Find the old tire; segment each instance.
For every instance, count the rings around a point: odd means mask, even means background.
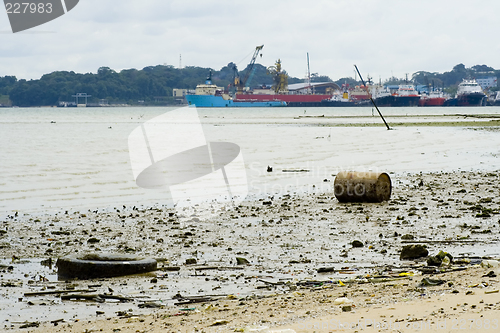
[[[71,278],[88,279],[106,277],[112,277],[137,274],[153,271],[157,269],[157,263],[155,259],[149,258],[144,258],[128,255],[102,254],[88,254],[86,255],[76,255],[63,257],[58,259],[56,265],[58,269],[58,277],[63,278]]]

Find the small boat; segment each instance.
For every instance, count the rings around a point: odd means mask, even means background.
[[[347,93],[343,93],[342,95],[336,94],[333,95],[330,99],[326,99],[322,101],[321,102],[318,106],[325,107],[350,107],[367,106],[371,103],[370,102],[369,100],[363,100],[359,101],[351,99],[348,97]]]

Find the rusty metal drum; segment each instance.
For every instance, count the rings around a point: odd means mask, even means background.
[[[334,192],[335,196],[339,202],[379,202],[388,201],[390,198],[392,190],[392,185],[390,177],[387,173],[367,172],[341,171],[337,175],[334,182]]]

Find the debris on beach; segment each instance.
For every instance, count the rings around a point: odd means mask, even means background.
[[[426,247],[422,245],[418,244],[413,244],[411,245],[407,245],[403,246],[403,247],[400,254],[400,260],[407,260],[416,259],[420,258],[427,257],[428,253],[428,251]]]
[[[236,257],[237,266],[238,265],[248,265],[250,264],[248,260],[246,258],[240,257]]]
[[[108,313],[103,307],[111,304],[130,314],[150,313],[156,309],[168,311],[182,304],[194,304],[201,310],[209,303],[222,310],[222,303],[242,309],[271,298],[297,315],[301,311],[291,306],[292,300],[298,303],[316,293],[323,295],[315,304],[332,304],[336,298],[347,297],[356,303],[346,315],[372,304],[382,304],[393,297],[412,299],[440,293],[496,296],[499,289],[494,276],[499,274],[499,261],[490,251],[498,241],[500,226],[498,222],[499,200],[492,198],[491,190],[498,191],[499,173],[460,172],[405,175],[393,175],[394,185],[390,200],[378,203],[352,202],[337,202],[333,193],[275,195],[242,203],[233,209],[225,210],[215,217],[206,218],[201,207],[186,208],[182,213],[163,207],[119,207],[111,211],[71,211],[39,217],[20,214],[15,219],[1,221],[0,247],[4,256],[0,264],[0,290],[12,306],[0,308],[10,321],[3,324],[19,328],[11,322],[64,320],[68,324],[76,314],[78,318],[96,316],[97,311]],[[53,258],[60,258],[69,253],[113,253],[156,259],[156,270],[138,275],[90,280],[59,279]],[[459,284],[456,279],[477,270],[482,270],[477,280]],[[476,217],[484,208],[491,209],[490,217]],[[388,295],[384,292],[390,285],[398,295]],[[377,288],[384,288],[379,296],[369,296]],[[36,308],[39,315],[28,314],[26,308]],[[432,285],[438,278],[446,283]],[[18,313],[22,317],[18,320],[10,320]],[[414,249],[402,255],[405,248]],[[240,265],[236,258],[246,259]],[[242,327],[230,321],[229,326]],[[100,242],[87,242],[94,237]]]
[[[337,174],[334,181],[334,194],[338,201],[343,203],[348,202],[376,202],[378,203],[390,200],[392,189],[392,181],[387,173],[364,172],[342,171]]]
[[[441,250],[437,255],[433,256],[429,256],[427,259],[427,265],[430,266],[449,266],[452,262],[453,264],[453,256],[450,254]]]
[[[87,254],[81,254],[66,256],[58,259],[56,264],[58,276],[64,278],[72,278],[87,279],[103,277],[111,277],[138,274],[157,270],[157,261],[152,258],[145,258],[133,255],[129,255],[108,253],[89,253]]]

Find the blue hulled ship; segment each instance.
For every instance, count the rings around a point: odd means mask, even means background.
[[[253,101],[249,100],[243,101],[234,101],[229,94],[224,93],[223,89],[213,84],[211,80],[211,71],[204,84],[197,85],[195,92],[195,94],[189,94],[185,96],[188,104],[198,107],[273,107],[286,106],[286,103],[281,101]]]

